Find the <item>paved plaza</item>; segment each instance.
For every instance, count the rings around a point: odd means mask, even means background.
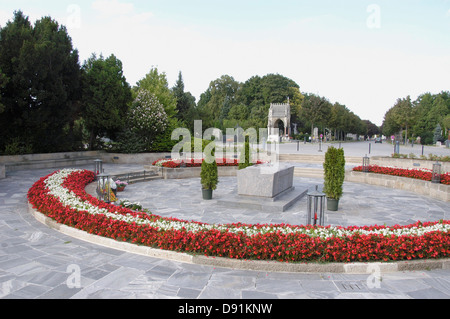
[[[0,299],[82,299],[86,298],[131,299],[139,298],[162,299],[323,299],[352,299],[357,298],[390,299],[450,298],[450,269],[382,273],[377,276],[369,274],[304,273],[272,272],[241,270],[189,264],[133,254],[96,245],[69,237],[38,222],[27,211],[26,193],[36,180],[56,169],[36,169],[38,170],[8,172],[6,179],[0,180]],[[234,209],[217,205],[217,200],[233,191],[236,186],[236,178],[222,176],[212,201],[206,202],[201,200],[200,179],[172,180],[157,180],[128,186],[120,196],[138,202],[158,215],[212,223],[279,223],[304,224],[306,217],[306,198],[301,200],[285,212],[259,212],[248,209]],[[449,218],[450,204],[409,192],[346,182],[344,186],[344,194],[338,212],[326,212],[325,224],[346,226],[350,225],[397,224],[407,225],[419,220],[430,221]],[[323,184],[322,179],[294,177],[294,187],[312,189]],[[349,156],[363,156],[368,143],[353,143],[343,146]],[[105,171],[109,173],[144,169],[139,165],[120,165],[104,164]],[[372,151],[385,155],[391,151],[390,145],[372,145]],[[295,153],[296,147],[296,143],[283,145],[280,152]],[[449,149],[430,148],[432,154],[449,155]],[[313,154],[315,145],[305,145],[309,150]],[[81,280],[77,281],[75,274],[79,274]]]
[[[366,155],[371,156],[391,156],[394,152],[394,147],[392,143],[382,142],[384,143],[376,143],[373,141],[365,141],[363,142],[346,142],[338,143],[340,142],[324,143],[320,147],[319,143],[309,143],[299,142],[298,144],[294,142],[282,144],[277,150],[280,154],[300,154],[319,155],[326,152],[326,151],[329,146],[340,147],[344,148],[345,154],[347,156],[358,156],[362,157]],[[399,153],[404,155],[414,154],[417,158],[421,155],[423,150],[423,155],[427,156],[430,154],[441,156],[450,156],[450,148],[431,146],[426,146],[416,145],[412,146],[409,144],[405,145],[400,143]],[[322,153],[318,151],[322,149]]]

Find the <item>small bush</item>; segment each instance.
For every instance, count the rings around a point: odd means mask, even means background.
[[[250,150],[249,136],[246,136],[244,146],[240,156],[239,166],[239,170],[244,169],[247,167],[252,166]]]
[[[325,161],[323,165],[324,169],[324,192],[328,198],[339,200],[342,196],[343,192],[343,185],[345,177],[345,160],[344,151],[342,148],[338,149],[334,147],[329,147],[325,155]]]
[[[206,154],[206,159],[202,162],[201,167],[201,184],[204,190],[205,189],[209,189],[214,190],[217,188],[218,180],[218,172],[217,163],[215,158],[214,149],[213,149],[210,154]]]

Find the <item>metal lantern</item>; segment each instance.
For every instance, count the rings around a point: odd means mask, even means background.
[[[318,191],[318,187],[317,185],[314,191],[307,194],[308,199],[307,218],[306,224],[309,225],[320,226],[324,226],[324,218],[325,198],[325,194]]]
[[[437,163],[433,164],[432,175],[432,183],[441,183],[441,164],[439,162],[435,162]]]
[[[94,172],[96,176],[102,173],[103,173],[102,160],[98,159],[94,160]]]
[[[111,188],[109,175],[101,173],[96,177],[98,177],[97,182],[97,191],[98,199],[102,200],[107,203],[111,203],[111,197],[110,199],[111,193]]]
[[[362,170],[363,172],[368,173],[369,171],[370,162],[370,158],[369,158],[366,153],[366,155],[367,156],[363,157],[363,161]]]

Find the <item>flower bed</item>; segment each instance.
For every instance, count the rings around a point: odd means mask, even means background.
[[[180,168],[184,163],[186,167],[200,167],[204,159],[182,159],[184,160],[178,159],[160,159],[153,162],[152,165],[154,166],[170,168]],[[216,159],[217,166],[239,166],[239,162],[237,159],[221,158]],[[262,164],[262,161],[257,161],[253,164]]]
[[[427,181],[431,181],[432,177],[432,173],[431,170],[421,169],[406,169],[391,167],[383,167],[375,165],[369,165],[369,173],[383,174],[410,178],[419,179]],[[446,185],[450,185],[450,173],[441,174],[441,183]],[[363,167],[362,166],[358,166],[353,168],[354,171],[362,171]]]
[[[86,170],[61,170],[40,179],[29,189],[28,198],[34,209],[62,224],[82,230],[92,234],[166,250],[241,259],[276,260],[286,262],[335,262],[380,261],[443,258],[450,256],[450,221],[416,223],[408,226],[398,226],[330,227],[296,226],[283,224],[277,225],[256,225],[240,224],[215,225],[172,218],[165,218],[142,211],[135,211],[123,207],[105,203],[86,193],[84,189],[94,178],[94,173]]]

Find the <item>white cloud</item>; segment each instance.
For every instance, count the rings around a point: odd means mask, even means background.
[[[396,45],[397,35],[367,33],[367,28],[362,20],[360,28],[344,23],[334,16],[319,16],[292,23],[283,28],[261,33],[251,30],[244,31],[207,29],[194,25],[179,24],[153,17],[152,12],[144,12],[125,0],[97,0],[91,5],[96,17],[90,17],[89,12],[81,11],[82,27],[70,31],[75,46],[79,49],[81,62],[89,57],[91,53],[102,53],[105,57],[114,54],[123,62],[124,73],[129,83],[133,85],[147,74],[153,66],[157,66],[160,72],[165,72],[170,85],[174,85],[180,70],[183,74],[186,89],[198,98],[207,88],[210,82],[224,74],[232,76],[238,81],[244,82],[254,75],[264,76],[269,73],[279,73],[296,81],[304,92],[316,93],[326,97],[331,101],[344,104],[363,119],[369,119],[380,126],[385,113],[395,102],[397,98],[409,95],[413,99],[419,94],[429,91],[437,94],[436,89],[444,86],[450,66],[445,56],[437,53],[432,57],[427,50],[408,52],[409,42],[404,39],[401,45]],[[383,50],[382,46],[392,48]]]

